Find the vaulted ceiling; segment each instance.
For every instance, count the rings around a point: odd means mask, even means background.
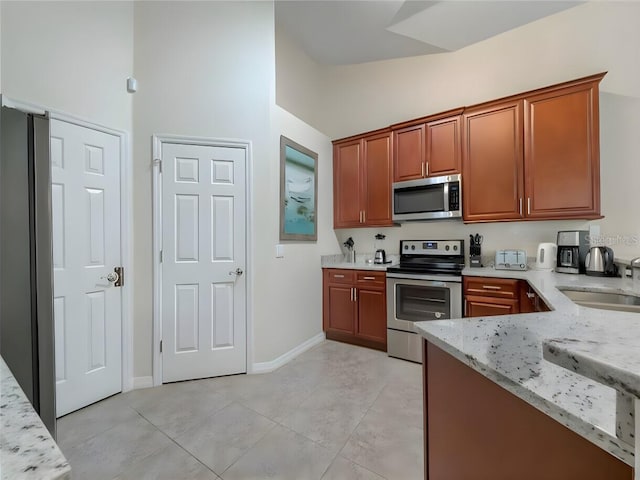
[[[542,0],[494,1],[477,0],[473,1],[452,0],[442,1],[408,0],[358,1],[344,0],[277,0],[275,10],[277,25],[296,41],[310,57],[320,64],[329,65],[354,64],[387,59],[454,51],[544,17],[583,3],[576,1],[546,1]]]

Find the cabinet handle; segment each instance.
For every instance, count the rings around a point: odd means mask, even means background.
[[[465,297],[464,301],[463,316],[466,317],[467,315],[467,302],[468,302],[466,298]]]
[[[423,176],[428,177],[429,175],[429,166],[428,162],[425,162],[425,175]]]
[[[334,278],[344,278],[344,275],[342,274],[334,274]]]
[[[363,223],[362,217],[362,213],[364,212],[360,211],[359,214],[359,222],[362,223]]]
[[[363,220],[362,223],[366,223],[366,211],[363,210],[362,212],[362,216]]]
[[[501,287],[497,286],[485,285],[483,285],[482,289],[497,290],[501,290]]]
[[[532,299],[536,297],[535,293],[531,292],[527,292],[526,295],[529,299]]]
[[[350,301],[353,301],[353,288],[350,288]]]
[[[353,290],[354,292],[354,302],[357,302],[357,290],[354,286]]]
[[[529,196],[527,199],[527,215],[530,215],[531,211],[531,200]]]
[[[421,163],[421,176],[424,177],[425,177],[425,163]]]
[[[375,277],[371,276],[366,276],[362,278],[365,280],[375,280]]]
[[[520,197],[519,202],[519,213],[522,217],[523,213],[523,201],[522,197]]]

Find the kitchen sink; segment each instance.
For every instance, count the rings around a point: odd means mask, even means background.
[[[569,289],[560,289],[567,297],[579,305],[592,308],[640,313],[640,296],[616,293],[591,291],[581,291]]]

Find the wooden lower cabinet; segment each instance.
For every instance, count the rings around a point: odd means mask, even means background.
[[[386,319],[386,276],[384,272],[360,270],[334,269],[323,269],[323,328],[328,339],[350,343],[386,351],[387,336]]]
[[[488,316],[514,314],[520,313],[518,300],[508,300],[496,298],[471,296],[465,296],[465,317],[471,317]]]
[[[477,480],[481,479],[500,480],[633,480],[633,469],[629,466],[554,420],[448,354],[425,340],[423,344],[424,402],[424,430],[425,480]]]
[[[463,280],[464,310],[464,317],[473,317],[501,315],[549,311],[548,307],[535,291],[529,285],[525,280],[485,277],[465,276]]]

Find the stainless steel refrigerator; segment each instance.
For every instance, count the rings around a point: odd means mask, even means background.
[[[3,106],[0,119],[0,353],[46,426],[55,438],[55,376],[51,212],[49,144],[49,122],[47,118]]]

